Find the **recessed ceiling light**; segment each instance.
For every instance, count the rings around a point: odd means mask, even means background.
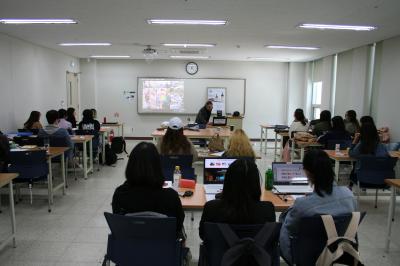
[[[60,43],[57,45],[64,46],[111,46],[111,43]]]
[[[193,43],[164,43],[163,46],[172,47],[182,47],[186,48],[203,47],[214,47],[217,45],[215,44],[210,44],[202,43],[204,44],[198,43],[199,44]]]
[[[175,55],[171,55],[170,58],[177,59],[207,59],[211,57],[209,56],[191,56]]]
[[[77,24],[77,21],[70,19],[0,19],[0,23],[5,24]]]
[[[93,55],[89,57],[93,58],[130,58],[130,56],[128,55]]]
[[[320,49],[319,47],[315,47],[299,46],[294,46],[278,45],[268,45],[264,46],[267,48],[278,49],[287,49],[304,50],[316,50]]]
[[[187,20],[167,19],[148,19],[147,22],[149,24],[164,24],[168,25],[172,24],[181,25],[226,25],[228,21],[224,20]]]
[[[365,26],[345,25],[341,25],[321,24],[310,24],[306,23],[308,24],[301,24],[298,26],[299,28],[310,29],[318,29],[325,30],[323,29],[342,30],[362,31],[370,31],[375,30],[378,28],[374,26]]]

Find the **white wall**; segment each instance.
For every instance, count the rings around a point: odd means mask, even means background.
[[[302,63],[295,63],[291,62],[293,63],[289,63],[288,86],[288,107],[286,117],[286,121],[289,125],[293,120],[293,116],[295,109],[300,108],[306,111],[306,106],[307,98],[306,100],[307,91],[306,68],[306,64]]]
[[[115,120],[114,113],[118,112],[120,116],[119,120],[125,123],[125,134],[129,136],[142,137],[150,136],[151,132],[163,121],[170,119],[171,115],[138,115],[137,110],[137,97],[132,102],[123,98],[123,90],[130,90],[137,91],[137,77],[167,77],[184,78],[192,77],[185,73],[185,61],[169,60],[157,60],[149,64],[142,60],[93,60],[89,62],[81,59],[81,90],[82,104],[85,103],[88,109],[94,106],[87,106],[92,103],[98,110],[99,121],[106,115],[108,121]],[[287,85],[288,63],[258,62],[218,61],[198,61],[200,71],[194,76],[200,78],[247,78],[246,91],[246,106],[244,124],[244,128],[251,138],[259,138],[259,123],[284,123],[287,119],[287,97]],[[303,71],[301,67],[306,64],[299,63],[292,71]],[[302,84],[305,82],[298,77],[293,80]],[[96,101],[86,98],[90,95],[98,100]],[[96,77],[93,82],[93,69],[96,73]],[[293,90],[297,85],[293,83]],[[93,85],[96,89],[93,93]],[[198,101],[203,102],[204,98]],[[182,117],[185,121],[187,117]]]
[[[22,127],[29,114],[33,110],[39,110],[42,114],[41,123],[46,124],[44,115],[48,109],[57,109],[62,107],[66,107],[66,71],[79,72],[79,64],[78,60],[72,57],[4,35],[0,34],[0,88],[1,92],[0,103],[0,130],[7,131],[15,130]],[[75,62],[75,67],[71,67],[71,62]]]
[[[378,90],[376,102],[377,104],[374,115],[378,126],[389,126],[391,131],[392,140],[396,141],[400,141],[400,121],[399,117],[400,89],[400,37],[395,38],[383,41],[381,54],[381,58],[378,73],[380,72],[379,82],[374,90]]]

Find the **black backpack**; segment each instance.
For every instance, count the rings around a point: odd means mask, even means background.
[[[114,165],[117,161],[117,156],[115,152],[111,149],[109,144],[105,144],[105,161],[106,165],[110,165],[108,166]]]
[[[112,140],[111,149],[117,154],[121,154],[119,153],[126,152],[124,153],[128,154],[126,150],[126,143],[123,137],[114,137]]]

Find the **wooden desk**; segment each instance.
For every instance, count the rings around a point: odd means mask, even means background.
[[[198,159],[203,159],[207,157],[219,157],[221,156],[213,155],[216,152],[210,152],[208,148],[196,148],[196,150],[198,153]],[[256,159],[260,159],[262,158],[260,154],[256,151],[255,150],[256,158]]]
[[[205,190],[203,184],[196,184],[195,189],[189,189],[181,188],[178,190],[182,191],[191,190],[194,194],[190,197],[180,197],[183,209],[188,210],[202,210],[206,202]],[[276,195],[271,192],[272,191],[267,191],[263,189],[261,200],[264,201],[268,201],[272,202],[275,207],[275,211],[282,211],[288,209],[294,202],[290,197],[289,200],[285,201],[280,198]]]
[[[115,136],[120,136],[124,137],[124,123],[102,123],[101,126],[104,127],[114,127],[118,128],[118,135]]]
[[[391,194],[389,208],[388,213],[387,230],[387,234],[385,248],[385,252],[389,252],[390,240],[391,231],[392,223],[394,222],[394,218],[396,199],[396,190],[400,188],[400,179],[385,179],[385,183],[389,185],[391,188]]]
[[[92,143],[93,135],[73,135],[75,136],[71,136],[71,140],[75,143],[79,143],[82,144],[83,148],[83,165],[84,179],[87,179],[87,175],[89,172],[93,172],[93,145]],[[89,167],[88,169],[87,162],[87,148],[86,143],[89,143]]]
[[[271,129],[275,129],[275,125],[263,124],[261,124],[260,127],[260,154],[263,150],[263,145],[264,147],[264,154],[268,153],[267,152],[267,149],[273,149],[273,147],[269,148],[267,146],[268,140],[268,130]]]
[[[11,224],[12,228],[11,235],[7,236],[0,244],[0,250],[9,243],[8,242],[12,241],[14,249],[16,246],[16,238],[15,240],[16,232],[16,222],[15,215],[13,191],[13,187],[12,180],[16,178],[19,175],[16,173],[0,173],[0,188],[8,184],[9,184],[9,202],[10,208]]]
[[[321,147],[325,146],[315,141],[311,142],[309,142],[294,140],[294,138],[292,142],[291,155],[291,161],[293,161],[294,157],[294,151],[296,146],[300,148],[300,161],[302,161],[304,157],[305,149],[305,148],[314,147]]]
[[[101,127],[100,131],[99,132],[100,135],[102,140],[102,158],[103,166],[105,163],[105,146],[107,142],[108,144],[108,139],[109,133],[111,130],[111,128],[109,127]]]
[[[274,161],[276,161],[277,153],[277,146],[278,136],[280,136],[280,157],[282,160],[283,146],[283,138],[285,137],[289,137],[289,132],[287,131],[283,131],[279,132],[275,132],[275,136],[274,151]]]

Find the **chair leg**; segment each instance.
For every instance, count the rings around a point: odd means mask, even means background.
[[[32,189],[32,185],[30,182],[29,186],[30,198],[30,203],[32,206],[33,202],[33,196]]]
[[[193,223],[194,219],[194,212],[192,210],[191,215],[191,220]]]
[[[357,183],[357,199],[358,209],[360,205],[360,191],[361,193],[360,184],[358,180]]]
[[[68,188],[68,165],[69,161],[68,158],[66,158],[65,167],[66,165],[65,170],[65,187]]]
[[[377,208],[377,204],[378,194],[378,189],[376,189],[375,198],[375,208]]]

